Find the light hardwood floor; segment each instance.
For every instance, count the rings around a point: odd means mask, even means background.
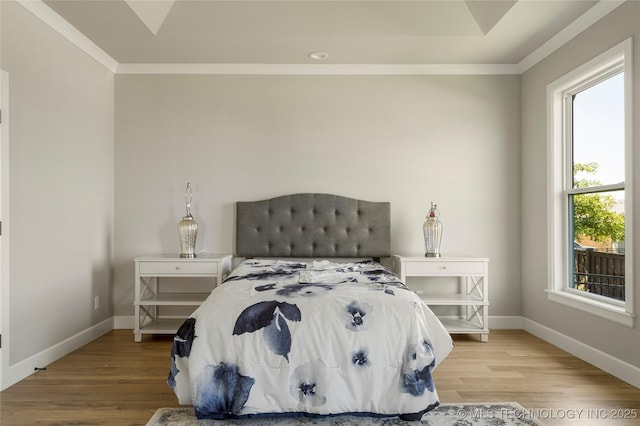
[[[640,390],[613,377],[523,331],[515,330],[498,330],[491,333],[488,344],[456,336],[456,348],[435,372],[435,381],[442,402],[489,402],[516,401],[527,409],[522,413],[499,413],[506,416],[519,415],[537,417],[546,425],[568,424],[575,425],[638,425],[640,420],[629,417],[640,417]],[[171,338],[164,336],[145,336],[143,342],[135,344],[131,330],[117,330],[111,332],[6,390],[0,394],[0,422],[1,426],[43,424],[76,425],[144,425],[157,408],[179,405],[166,382],[170,360]],[[618,413],[627,419],[611,419]],[[560,417],[575,417],[571,421]]]

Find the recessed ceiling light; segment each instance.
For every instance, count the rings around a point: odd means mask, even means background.
[[[328,53],[321,51],[315,51],[308,54],[308,57],[315,60],[323,60],[328,58]]]

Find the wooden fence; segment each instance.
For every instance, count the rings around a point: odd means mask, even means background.
[[[625,299],[625,255],[617,253],[610,253],[592,250],[574,250],[574,288],[624,301]]]

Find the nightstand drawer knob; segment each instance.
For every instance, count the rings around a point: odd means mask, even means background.
[[[175,267],[176,270],[180,270],[180,267],[178,266]]]
[[[442,269],[445,270],[447,269],[447,266],[442,266]]]

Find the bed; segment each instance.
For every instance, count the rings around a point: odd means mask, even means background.
[[[235,256],[243,260],[179,328],[172,346],[172,363],[168,381],[181,403],[194,406],[196,416],[201,419],[229,419],[259,417],[358,415],[416,420],[439,404],[431,373],[453,348],[450,336],[429,308],[378,260],[390,256],[390,204],[382,202],[371,202],[327,194],[296,194],[258,201],[236,203]]]

